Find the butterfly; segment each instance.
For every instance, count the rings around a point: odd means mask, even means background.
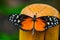
[[[36,15],[33,16],[35,17],[31,17],[27,15],[23,14],[13,14],[9,16],[9,21],[20,28],[21,29],[25,31],[30,31],[34,29],[36,31],[43,31],[47,30],[47,29],[55,26],[59,24],[60,24],[60,19],[54,16],[43,16],[36,18]]]

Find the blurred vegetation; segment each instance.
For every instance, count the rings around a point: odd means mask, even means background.
[[[11,6],[11,8],[6,5],[6,0],[0,0],[0,8],[2,11],[2,13],[3,11],[5,15],[15,14],[15,13],[19,14],[23,8],[27,5],[34,3],[43,3],[51,5],[58,9],[60,12],[60,6],[59,5],[60,1],[58,0],[32,0],[34,1],[30,0],[24,0],[20,1],[20,2],[19,6],[15,7],[12,8]],[[20,0],[18,0],[18,1],[19,1]]]
[[[10,35],[6,33],[0,33],[0,40],[19,40],[19,35],[18,37],[19,34],[18,33],[10,34]]]

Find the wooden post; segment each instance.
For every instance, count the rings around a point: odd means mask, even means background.
[[[20,29],[19,32],[19,40],[58,40],[59,30],[59,25],[56,26],[51,28],[44,32],[35,32],[34,36],[33,34],[32,36],[32,32],[27,32]],[[33,4],[31,5],[30,5],[24,8],[21,12],[21,14],[25,14],[31,16],[32,18],[34,14],[37,13],[36,17],[37,15],[37,17],[46,16],[54,16],[59,18],[59,13],[55,8],[50,6],[51,5],[43,4]],[[44,39],[44,37],[45,37],[45,38]]]

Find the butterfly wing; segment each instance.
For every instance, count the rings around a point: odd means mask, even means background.
[[[44,31],[45,29],[46,24],[45,24],[44,20],[43,20],[39,18],[37,18],[35,22],[35,30],[38,31]]]
[[[21,22],[22,27],[21,28],[21,29],[26,30],[32,30],[33,26],[33,23],[32,18],[29,17],[25,19]]]
[[[32,17],[26,15],[20,14],[22,15],[18,14],[14,14],[9,16],[9,21],[15,25],[19,27],[24,30],[31,30],[33,25],[32,18]]]
[[[18,26],[20,26],[20,22],[21,20],[20,19],[21,15],[17,14],[13,14],[9,16],[9,21],[15,25]]]
[[[51,27],[53,27],[59,24],[60,23],[60,19],[56,18],[58,17],[50,16],[44,16],[39,18],[41,18],[41,19],[45,21],[46,25],[45,29],[47,29]]]
[[[38,31],[43,31],[51,27],[53,27],[59,24],[60,23],[60,19],[56,18],[58,17],[50,16],[44,16],[36,18],[35,25],[35,30]]]

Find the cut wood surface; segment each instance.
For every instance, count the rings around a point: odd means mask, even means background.
[[[51,28],[50,28],[47,30],[43,32],[35,32],[33,36],[32,33],[31,31],[27,32],[20,29],[19,32],[19,40],[58,40],[59,32],[59,25],[56,26]],[[43,4],[33,4],[26,6],[21,12],[21,14],[29,15],[29,16],[33,17],[33,15],[37,14],[36,17],[47,16],[54,16],[58,18],[59,18],[59,13],[55,8],[50,6],[51,5]]]

